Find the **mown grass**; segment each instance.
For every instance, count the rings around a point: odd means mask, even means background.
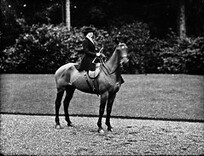
[[[204,118],[204,76],[186,75],[181,75],[152,74],[148,75],[123,75],[125,82],[118,93],[113,106],[112,116],[144,118],[153,118],[172,119],[203,120]],[[55,110],[54,100],[55,102],[56,93],[54,75],[20,74],[0,74],[0,84],[1,113],[14,113],[37,114],[54,114]],[[98,115],[99,103],[99,96],[83,93],[79,91],[76,91],[70,105],[69,113],[75,115]],[[63,109],[63,103],[60,110],[60,114],[64,114]]]

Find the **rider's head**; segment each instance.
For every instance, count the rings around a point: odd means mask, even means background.
[[[88,27],[84,29],[83,32],[85,36],[88,36],[92,38],[94,34],[94,29],[90,27]]]

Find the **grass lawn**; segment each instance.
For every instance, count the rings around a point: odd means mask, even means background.
[[[117,95],[113,107],[112,116],[143,118],[156,118],[171,119],[204,120],[204,76],[188,75],[148,74],[150,75],[123,75],[125,81]],[[38,114],[54,114],[55,110],[54,100],[55,102],[56,93],[54,75],[50,74],[46,75],[30,74],[0,74],[0,89],[1,111],[3,113],[15,113]],[[71,102],[69,112],[74,115],[98,115],[99,103],[99,96],[88,94],[76,90],[73,98]],[[63,105],[60,110],[60,113],[63,114]]]

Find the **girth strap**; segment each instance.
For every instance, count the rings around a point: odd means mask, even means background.
[[[91,80],[93,81],[93,87],[88,80],[87,75],[88,77],[87,72],[84,72],[85,79],[90,89],[99,96],[96,92],[96,87],[95,89],[94,83],[95,79]]]

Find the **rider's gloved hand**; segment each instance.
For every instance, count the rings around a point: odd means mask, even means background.
[[[97,52],[99,53],[96,53],[97,58],[98,57],[101,56],[101,53]]]
[[[107,57],[102,53],[96,53],[97,58],[98,57],[100,56],[103,57]]]

